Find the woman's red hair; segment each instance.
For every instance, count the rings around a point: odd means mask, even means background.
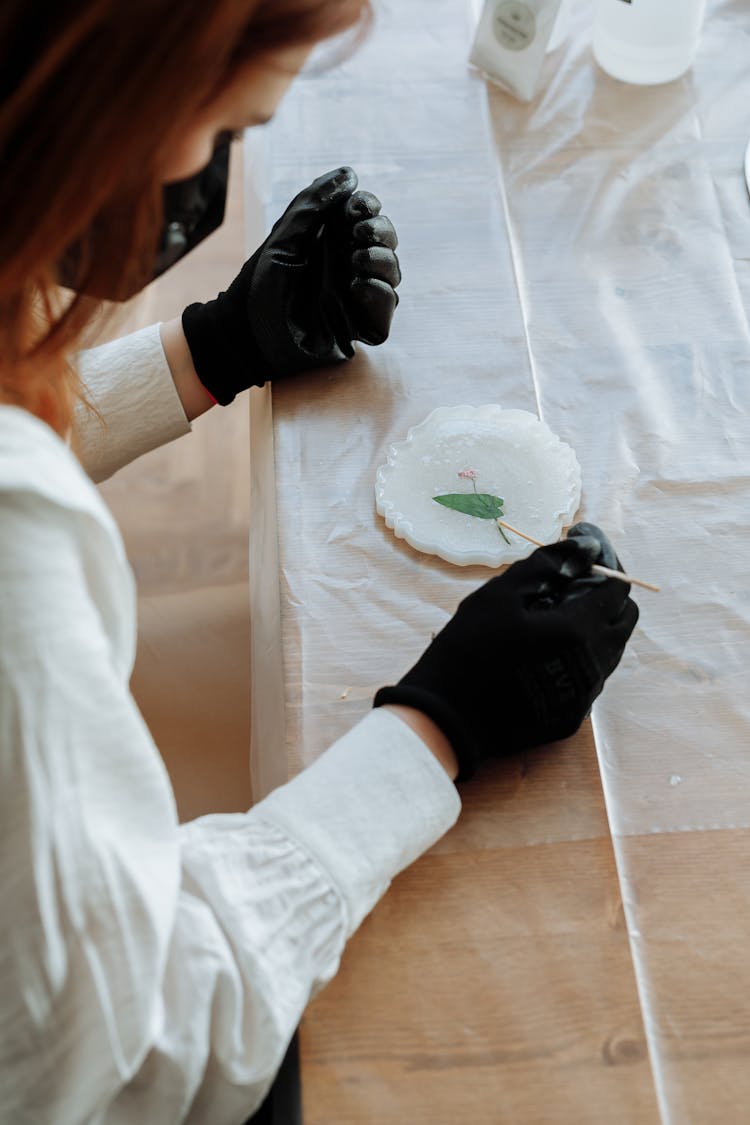
[[[96,308],[92,301],[79,297],[63,300],[57,287],[58,264],[72,246],[77,248],[91,291],[126,291],[149,279],[161,222],[162,190],[158,169],[165,153],[178,143],[197,113],[232,82],[241,68],[271,50],[293,45],[314,43],[347,30],[369,15],[369,0],[127,0],[64,0],[40,6],[24,0],[2,0],[0,15],[0,149],[3,170],[0,187],[0,401],[23,406],[63,434],[69,430],[79,385],[68,362]]]

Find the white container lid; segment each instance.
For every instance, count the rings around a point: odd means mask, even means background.
[[[592,49],[597,62],[610,76],[625,82],[638,85],[657,85],[676,80],[691,67],[697,48],[697,43],[686,42],[671,46],[648,47],[640,45],[631,45],[621,39],[614,37],[601,27],[596,27]]]

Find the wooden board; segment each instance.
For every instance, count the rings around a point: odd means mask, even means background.
[[[386,1121],[431,1125],[530,1123],[649,1125],[659,1117],[591,733],[588,725],[564,746],[487,767],[481,777],[461,788],[465,811],[456,828],[429,853],[400,876],[348,946],[339,975],[311,1006],[301,1028],[305,1125],[374,1125]]]

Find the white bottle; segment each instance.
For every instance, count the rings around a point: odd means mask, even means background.
[[[562,0],[485,0],[472,47],[469,61],[480,70],[492,81],[497,83],[523,101],[530,101],[535,93],[548,45],[554,33],[556,21],[562,6]],[[561,41],[564,36],[564,27],[560,34]]]
[[[704,15],[706,0],[598,0],[593,42],[594,55],[601,68],[615,78],[625,82],[642,85],[661,84],[677,79],[689,69],[697,52]]]

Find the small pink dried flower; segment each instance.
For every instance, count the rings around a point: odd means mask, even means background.
[[[476,480],[478,476],[478,472],[473,469],[466,469],[458,472],[458,477],[462,479],[472,480],[472,481]]]

